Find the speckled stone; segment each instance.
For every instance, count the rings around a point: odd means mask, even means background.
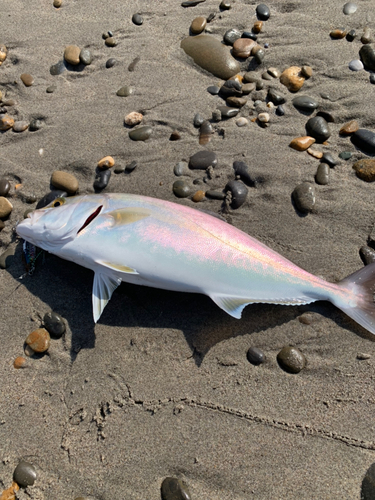
[[[8,130],[13,127],[14,123],[14,119],[9,116],[10,115],[5,114],[0,116],[0,131],[4,131]]]
[[[355,171],[357,176],[361,179],[367,182],[374,182],[375,180],[375,159],[361,159],[353,164],[353,168]]]
[[[364,264],[367,265],[372,263],[375,262],[375,250],[370,247],[366,246],[362,246],[359,251],[360,256]]]
[[[352,121],[348,122],[341,127],[339,132],[340,134],[345,136],[350,135],[355,132],[359,129],[359,125],[357,121],[355,120],[350,120]]]
[[[70,194],[75,194],[78,190],[79,185],[77,179],[74,175],[67,172],[59,171],[54,171],[51,177],[51,184],[56,188],[65,191]]]
[[[22,132],[26,130],[29,126],[29,122],[25,121],[16,121],[15,123],[14,121],[13,128],[12,126],[14,132]]]
[[[20,75],[20,78],[26,87],[32,86],[34,82],[34,78],[29,74],[28,73],[24,73]]]
[[[359,129],[352,135],[351,139],[354,145],[358,147],[362,151],[369,154],[375,154],[375,133],[367,129]]]
[[[286,346],[279,352],[277,356],[277,360],[281,368],[290,373],[296,374],[300,372],[304,368],[306,364],[306,359],[303,353],[299,349],[290,346]]]
[[[8,216],[11,212],[13,208],[13,206],[8,199],[3,196],[0,196],[0,218],[4,218]]]
[[[343,13],[346,15],[350,15],[356,12],[357,10],[357,5],[353,2],[348,2],[344,4],[343,9]]]
[[[145,141],[151,137],[152,133],[152,127],[150,126],[143,126],[132,130],[128,133],[130,139],[134,141]]]
[[[133,91],[132,87],[126,85],[117,90],[116,95],[122,97],[127,97],[133,93]]]
[[[166,477],[163,481],[161,487],[161,496],[162,500],[191,500],[191,496],[187,486],[185,482],[179,479],[171,477]]]
[[[13,476],[14,481],[22,488],[26,488],[28,486],[32,486],[37,478],[36,470],[34,466],[28,462],[21,460],[14,471]]]
[[[50,336],[48,332],[45,328],[38,328],[28,335],[25,342],[33,351],[39,353],[46,352],[50,345]]]
[[[189,169],[199,169],[204,170],[211,166],[212,167],[216,167],[218,162],[217,156],[214,152],[203,150],[205,151],[200,151],[196,153],[189,158]]]
[[[193,20],[190,26],[190,30],[192,34],[199,34],[203,32],[207,24],[207,20],[205,17],[201,16],[194,19]]]
[[[231,28],[224,33],[223,39],[226,44],[229,45],[233,46],[236,40],[241,38],[241,32],[238,30],[234,28]]]
[[[364,69],[364,66],[362,62],[358,59],[353,59],[355,60],[350,61],[348,65],[349,69],[353,71],[359,71]]]
[[[248,189],[242,181],[233,180],[229,181],[225,187],[225,191],[230,191],[232,197],[230,205],[232,209],[237,209],[242,206],[245,202],[248,194]]]
[[[264,353],[260,348],[254,347],[250,347],[247,352],[247,358],[250,363],[256,366],[263,364],[266,360]]]
[[[219,78],[226,80],[240,72],[240,65],[231,55],[228,48],[223,45],[217,39],[210,35],[204,34],[186,38],[181,42],[181,47],[186,53],[188,55],[193,58],[194,62],[202,68],[211,73]]]
[[[95,181],[94,181],[93,185],[95,192],[99,192],[106,188],[108,184],[111,177],[111,170],[107,169],[105,170],[98,170],[96,173]]]
[[[320,163],[317,170],[315,177],[316,183],[322,185],[326,185],[329,183],[330,167],[325,163]]]
[[[87,48],[83,48],[80,52],[79,56],[80,62],[86,66],[91,64],[93,59],[91,51]]]
[[[290,143],[289,146],[293,149],[297,150],[298,151],[304,151],[308,149],[312,144],[316,142],[314,138],[309,136],[304,136],[293,139]]]
[[[375,49],[373,45],[363,45],[359,51],[359,54],[362,61],[365,67],[370,70],[375,71]]]
[[[174,182],[173,187],[173,192],[176,197],[181,198],[185,198],[190,196],[192,191],[192,189],[186,181],[182,180],[178,180]]]
[[[331,134],[327,121],[321,116],[316,116],[309,119],[306,124],[306,128],[307,134],[315,138],[319,142],[324,142],[329,138]]]
[[[296,186],[292,194],[293,199],[297,209],[301,212],[306,214],[312,211],[315,205],[315,190],[313,185],[307,182],[304,182]]]
[[[300,67],[296,66],[292,66],[283,71],[280,77],[280,82],[288,88],[292,92],[297,92],[303,86],[305,79],[303,75],[302,76],[302,71]]]
[[[143,23],[143,18],[140,13],[135,13],[134,15],[133,13],[132,20],[133,24],[138,25],[136,26],[141,26]]]
[[[292,99],[292,102],[295,108],[307,112],[311,112],[315,110],[318,106],[319,105],[317,101],[311,97],[307,96],[299,96]]]
[[[0,197],[4,197],[9,193],[10,187],[10,183],[7,178],[2,177],[4,178],[0,178]]]
[[[256,14],[259,20],[268,20],[270,16],[270,11],[269,7],[265,4],[259,4],[256,8]]]
[[[65,48],[64,54],[64,58],[66,62],[72,65],[78,65],[80,62],[80,57],[79,59],[80,53],[81,51],[79,47],[75,45],[70,45]]]
[[[130,113],[126,115],[124,121],[126,125],[130,126],[134,126],[142,122],[143,116],[141,113],[133,111],[133,112]]]

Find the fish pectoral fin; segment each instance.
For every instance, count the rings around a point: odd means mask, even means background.
[[[108,261],[98,260],[97,263],[98,264],[109,269],[117,272],[119,271],[128,274],[139,274],[136,270],[128,266],[120,264],[114,263]]]
[[[126,207],[128,208],[118,209],[107,213],[106,216],[109,216],[112,220],[112,227],[117,226],[130,224],[138,221],[150,216],[152,211],[139,207]]]
[[[248,299],[238,297],[217,295],[210,295],[210,297],[220,308],[233,317],[240,320],[243,309],[249,304],[253,303],[255,301]]]
[[[95,324],[99,319],[104,309],[111,297],[113,292],[121,283],[121,279],[116,277],[112,277],[101,273],[95,272],[93,286],[92,296],[93,314]]]

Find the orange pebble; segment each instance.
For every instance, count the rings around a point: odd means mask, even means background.
[[[115,162],[115,160],[110,156],[106,156],[99,161],[97,166],[100,168],[110,168],[114,166]]]
[[[205,192],[201,190],[199,190],[193,195],[192,200],[193,201],[197,203],[198,202],[202,201],[205,197]]]
[[[4,490],[0,497],[0,500],[14,500],[16,499],[15,492],[19,490],[19,488],[18,484],[13,481],[12,486],[10,487],[6,490]]]
[[[47,351],[50,345],[50,336],[47,330],[43,328],[39,328],[28,335],[26,339],[26,344],[35,352],[41,353]]]
[[[19,356],[14,361],[13,365],[15,369],[17,369],[24,368],[26,364],[26,358]]]

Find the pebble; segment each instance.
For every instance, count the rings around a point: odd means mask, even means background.
[[[290,373],[296,374],[300,372],[304,368],[306,364],[306,359],[303,353],[299,349],[290,346],[286,346],[279,352],[277,356],[277,360],[282,369]]]
[[[170,141],[176,141],[181,139],[181,134],[178,132],[180,131],[174,130],[171,134],[169,138]]]
[[[115,168],[114,169],[115,174],[120,174],[124,172],[126,168],[123,164],[116,164]]]
[[[241,117],[236,120],[236,125],[239,127],[243,127],[247,125],[248,125],[249,122],[248,121],[245,117]]]
[[[4,62],[7,56],[7,49],[5,45],[0,45],[0,65]]]
[[[367,182],[371,182],[375,181],[375,159],[361,159],[353,164],[353,169],[355,170],[357,177]]]
[[[4,218],[8,216],[11,212],[13,208],[13,206],[8,199],[3,196],[0,196],[0,218]]]
[[[261,74],[263,75],[261,75],[263,80],[271,81],[273,79],[271,75],[267,72],[269,71],[266,71]]]
[[[306,124],[306,128],[307,134],[315,138],[317,141],[322,142],[326,141],[330,137],[331,133],[327,121],[321,116],[316,116],[309,119]]]
[[[353,59],[355,60],[350,61],[348,66],[350,70],[355,71],[359,71],[364,69],[364,66],[362,62],[358,59]]]
[[[131,163],[126,165],[125,170],[127,173],[131,173],[138,165],[138,162],[135,160],[134,159]]]
[[[207,23],[209,23],[216,17],[216,13],[213,13],[213,12],[209,14],[207,18]]]
[[[9,267],[13,261],[16,250],[16,248],[12,246],[7,248],[0,256],[0,267],[1,269],[5,269]]]
[[[133,72],[134,71],[136,66],[140,60],[140,57],[138,56],[136,56],[130,64],[129,63],[128,70],[129,72]]]
[[[139,26],[143,24],[143,18],[140,13],[135,13],[132,17],[132,21],[135,25]]]
[[[53,5],[56,8],[60,8],[62,4],[62,0],[54,0]]]
[[[115,161],[112,156],[107,156],[98,161],[97,168],[105,169],[113,167],[115,165]]]
[[[232,6],[230,2],[227,0],[222,0],[219,6],[220,10],[230,10]]]
[[[297,92],[303,85],[305,78],[303,77],[301,68],[297,66],[292,66],[283,71],[280,77],[280,82],[285,86],[292,92]]]
[[[208,92],[212,95],[218,95],[220,91],[220,87],[219,87],[215,85],[211,86],[210,85],[207,89]]]
[[[330,32],[330,34],[331,38],[336,39],[341,39],[345,37],[347,33],[344,29],[340,28],[339,29],[335,29]]]
[[[356,12],[357,10],[357,5],[353,2],[347,2],[343,7],[343,13],[346,15],[350,15]]]
[[[298,137],[292,140],[289,145],[292,149],[294,149],[298,151],[304,151],[308,149],[312,144],[316,142],[314,138],[309,136],[301,136],[303,137]]]
[[[23,356],[19,356],[14,360],[13,365],[15,369],[20,369],[25,367],[27,360]]]
[[[186,181],[182,180],[178,180],[174,182],[173,187],[173,192],[176,197],[181,198],[185,198],[191,195],[191,188],[187,183]]]
[[[231,118],[237,115],[240,109],[227,106],[218,106],[217,110],[218,109],[220,111],[222,119],[223,118]]]
[[[205,17],[201,16],[194,19],[193,20],[190,26],[190,30],[192,34],[199,34],[203,32],[206,27],[207,23],[207,19]]]
[[[133,112],[130,113],[126,115],[124,121],[126,125],[130,126],[134,126],[142,122],[143,116],[141,113],[133,111]]]
[[[107,38],[106,37],[105,44],[106,46],[111,47],[115,47],[117,44],[116,40],[111,36]]]
[[[271,67],[267,69],[268,74],[274,78],[280,78],[281,74],[281,73],[278,69],[274,67]]]
[[[189,158],[189,169],[199,169],[204,170],[211,166],[212,167],[216,167],[218,163],[217,155],[213,152],[204,150],[205,151],[200,151],[196,153]]]
[[[181,3],[181,6],[186,7],[195,6],[201,3],[205,2],[205,0],[186,0]]]
[[[194,62],[202,68],[219,78],[226,80],[231,77],[240,72],[240,65],[231,55],[227,48],[218,40],[212,36],[204,34],[186,38],[181,42],[181,46],[186,53],[193,58]]]
[[[227,30],[224,35],[223,38],[224,42],[228,45],[229,45],[233,46],[236,40],[240,39],[241,37],[241,32],[238,30],[234,28],[230,28],[232,29]]]
[[[232,108],[240,108],[244,106],[247,102],[247,99],[245,98],[237,97],[231,96],[233,97],[228,97],[228,99],[226,101],[227,106],[228,106]]]
[[[106,62],[106,68],[108,69],[114,67],[117,62],[118,61],[114,58],[109,58]]]
[[[200,145],[204,145],[208,143],[211,139],[213,132],[213,128],[211,124],[208,120],[205,120],[202,124],[200,128],[199,135],[199,143]]]
[[[204,118],[200,113],[196,113],[193,120],[194,127],[199,128],[202,124],[204,120]]]
[[[253,48],[252,53],[257,63],[260,64],[264,61],[265,56],[265,52],[261,47],[257,46]]]
[[[247,358],[250,363],[256,366],[257,366],[265,362],[266,360],[264,353],[260,348],[254,347],[250,347],[247,352]]]
[[[78,190],[79,185],[77,179],[74,175],[67,172],[61,171],[54,171],[51,177],[51,184],[56,188],[65,191],[70,194],[75,194]]]
[[[370,30],[367,26],[366,28],[365,26],[364,31],[361,37],[361,43],[364,44],[368,44],[372,42],[372,38]]]
[[[239,176],[242,181],[249,186],[253,187],[255,186],[255,182],[253,178],[252,178],[248,169],[248,165],[245,162],[237,160],[233,162],[233,168],[236,176]]]
[[[320,159],[323,157],[323,153],[321,151],[315,150],[311,148],[309,148],[306,150],[308,154],[309,154],[315,158]]]
[[[268,123],[270,121],[270,117],[269,113],[266,112],[262,112],[258,114],[257,119],[262,123]]]
[[[316,116],[320,116],[324,118],[328,123],[334,123],[335,121],[335,120],[332,114],[326,111],[318,111],[316,115]]]
[[[0,131],[5,131],[13,127],[14,123],[14,119],[9,116],[10,115],[4,114],[6,115],[1,115],[0,120]]]
[[[61,316],[54,312],[49,312],[44,315],[43,319],[43,323],[45,328],[49,333],[52,338],[57,339],[61,337],[64,333],[66,329],[65,324]]]
[[[16,121],[15,123],[14,121],[13,128],[12,126],[14,132],[22,132],[26,130],[29,126],[29,122],[25,121]]]
[[[339,158],[344,159],[342,160],[347,160],[351,158],[352,157],[352,153],[348,151],[344,151],[339,153]]]
[[[128,134],[130,139],[134,141],[145,141],[150,138],[150,137],[152,133],[152,127],[150,126],[143,126],[136,129],[131,130]]]
[[[55,92],[56,88],[57,90],[57,86],[55,85],[50,85],[50,86],[46,88],[46,92],[48,93],[52,93]]]
[[[371,84],[375,84],[375,74],[373,73],[371,74],[370,75],[370,82]]]
[[[28,486],[32,486],[37,478],[36,468],[31,464],[25,461],[21,460],[14,471],[13,476],[14,481],[21,487],[25,488]]]
[[[163,481],[161,487],[161,496],[162,500],[190,500],[191,498],[190,493],[187,486],[185,482],[179,479],[171,477],[166,477]]]
[[[234,57],[244,58],[248,58],[250,55],[252,50],[255,46],[257,44],[253,40],[245,38],[239,38],[234,42],[233,47],[232,53]]]
[[[340,163],[339,160],[334,159],[334,158],[330,153],[326,152],[327,153],[324,153],[322,158],[322,162],[326,163],[332,168],[339,164]]]
[[[350,135],[355,132],[359,129],[359,125],[357,121],[355,120],[351,120],[351,121],[343,125],[340,129],[339,134],[342,135]]]
[[[207,190],[205,194],[207,198],[218,200],[224,200],[225,198],[225,193],[215,190]]]
[[[375,154],[375,133],[369,130],[365,129],[359,129],[352,135],[352,139],[353,144],[359,148],[363,152],[371,154]]]
[[[62,74],[66,69],[66,67],[64,61],[59,61],[59,62],[53,65],[51,65],[50,69],[50,73],[51,75],[56,76]]]
[[[246,83],[242,85],[242,93],[243,95],[247,95],[251,93],[255,88],[256,87],[255,83]]]
[[[50,345],[50,336],[48,332],[45,328],[38,328],[28,335],[25,342],[34,352],[41,353],[47,351]]]
[[[127,85],[126,85],[122,87],[116,92],[117,97],[118,96],[123,97],[127,97],[133,93],[133,88]]]
[[[312,97],[306,96],[298,96],[292,100],[293,106],[299,110],[301,110],[307,112],[311,112],[315,110],[318,106],[318,102],[314,99]]]
[[[375,50],[373,46],[371,45],[363,45],[359,51],[359,53],[360,57],[363,63],[366,68],[372,71],[375,71]]]
[[[276,114],[279,116],[284,116],[285,114],[285,110],[283,106],[281,105],[279,105],[276,110]]]
[[[174,168],[174,174],[177,176],[189,175],[189,173],[187,169],[187,165],[185,162],[181,161],[177,163]]]
[[[245,203],[248,193],[248,189],[242,181],[233,180],[229,181],[225,187],[225,191],[230,191],[232,196],[230,205],[233,209],[237,209]]]
[[[264,4],[259,4],[256,8],[256,14],[259,20],[268,20],[270,16],[270,10],[268,6]]]
[[[292,194],[293,199],[298,210],[303,213],[308,213],[312,211],[315,205],[315,191],[314,186],[307,182],[304,182],[296,186]]]
[[[361,258],[365,265],[371,264],[371,263],[375,262],[375,250],[368,246],[362,246],[359,251],[360,255]]]
[[[108,170],[101,170],[96,173],[95,182],[94,180],[93,186],[95,191],[100,191],[106,188],[109,182],[111,175],[111,170],[107,169]]]
[[[311,67],[309,66],[305,65],[301,67],[301,74],[307,79],[311,78],[313,74],[313,71]]]
[[[80,52],[79,56],[80,62],[86,66],[91,64],[93,59],[91,51],[87,48],[83,48]]]
[[[65,48],[64,55],[64,60],[68,63],[72,65],[78,65],[80,62],[80,53],[81,51],[79,47],[75,45],[70,45]]]
[[[212,112],[212,121],[215,122],[220,122],[222,118],[222,117],[221,113],[219,109],[217,109]]]
[[[24,73],[20,75],[20,78],[26,87],[32,86],[34,82],[34,79],[30,74]]]
[[[361,500],[373,500],[375,497],[375,463],[373,463],[366,472],[366,473],[362,481],[361,490]]]
[[[10,189],[10,185],[9,181],[5,178],[0,178],[0,197],[4,197],[8,194]]]
[[[199,190],[193,195],[192,200],[193,202],[197,203],[202,201],[205,197],[205,192],[201,190]]]
[[[259,34],[261,31],[263,27],[263,22],[261,21],[256,21],[254,24],[252,29],[254,33]]]
[[[329,178],[330,170],[329,166],[325,163],[320,163],[317,170],[315,177],[316,183],[322,185],[327,185],[329,182]]]
[[[243,38],[249,38],[255,41],[257,41],[258,37],[257,34],[254,33],[249,31],[244,31],[241,36]]]
[[[347,34],[346,37],[347,41],[351,42],[354,41],[355,37],[356,37],[356,33],[355,29],[351,29]]]

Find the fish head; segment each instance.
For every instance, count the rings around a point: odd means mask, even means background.
[[[36,246],[48,251],[54,251],[60,247],[71,241],[99,215],[107,206],[107,201],[105,196],[97,195],[93,196],[60,197],[56,199],[44,208],[36,210],[28,215],[28,217],[18,224],[16,228],[17,235]]]

